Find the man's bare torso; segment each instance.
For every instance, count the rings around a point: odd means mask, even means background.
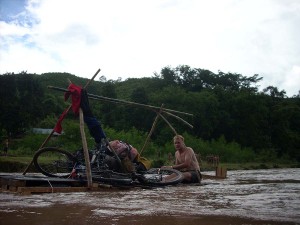
[[[196,170],[200,170],[199,164],[194,153],[193,149],[189,148],[191,147],[187,147],[182,151],[177,150],[175,154],[176,158],[178,164],[184,163],[186,160],[190,160],[189,166],[188,168],[184,168],[182,171]]]

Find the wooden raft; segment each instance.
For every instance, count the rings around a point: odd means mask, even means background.
[[[98,191],[114,187],[108,184],[92,183],[92,187],[87,187],[87,180],[79,180],[68,178],[63,178],[47,177],[42,175],[32,174],[25,174],[27,175],[20,174],[0,173],[0,185],[1,191],[6,191],[18,193],[23,194],[46,193],[56,193],[58,192],[63,193],[70,192],[77,192]],[[203,179],[225,179],[227,176],[227,172],[226,168],[218,167],[216,169],[216,175],[207,175],[202,173]]]
[[[14,192],[22,194],[47,193],[64,192],[80,192],[93,191],[97,191],[103,188],[109,188],[113,186],[94,183],[93,182],[92,187],[87,187],[87,180],[78,180],[67,178],[69,179],[61,178],[47,177],[39,175],[35,175],[29,174],[25,176],[25,175],[18,174],[0,173],[0,183],[1,191],[7,191]]]

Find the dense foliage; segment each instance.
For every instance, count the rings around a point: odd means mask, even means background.
[[[265,88],[261,93],[258,89],[258,84],[262,78],[257,75],[246,77],[240,74],[219,72],[215,74],[210,71],[186,66],[179,66],[175,68],[165,67],[159,73],[150,78],[128,79],[124,81],[118,80],[107,80],[103,76],[97,81],[92,82],[87,91],[93,94],[160,107],[163,103],[166,108],[193,114],[193,116],[175,114],[195,126],[191,130],[186,124],[172,116],[163,114],[179,134],[183,132],[187,139],[187,143],[202,154],[217,154],[227,161],[255,160],[259,157],[284,158],[300,161],[300,96],[287,97],[284,90],[280,91],[275,87],[271,86]],[[64,101],[63,92],[59,92],[48,89],[48,85],[67,88],[69,80],[78,85],[84,85],[88,80],[66,73],[48,73],[39,75],[23,72],[19,74],[4,74],[0,76],[1,89],[0,102],[1,111],[0,118],[0,129],[2,137],[14,138],[34,127],[53,128],[58,117],[70,103]],[[156,115],[154,111],[140,107],[104,101],[90,100],[93,112],[102,123],[109,137],[114,138],[124,139],[141,149]],[[147,153],[155,153],[172,148],[172,138],[174,134],[165,121],[160,118],[152,135],[148,147],[152,150]],[[78,127],[74,126],[64,138],[70,137],[74,143],[80,139],[73,134]],[[71,112],[68,117],[69,124],[76,123],[74,116]],[[66,125],[69,128],[75,125]]]

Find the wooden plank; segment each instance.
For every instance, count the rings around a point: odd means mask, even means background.
[[[18,187],[17,190],[18,193],[23,193],[27,194],[30,193],[54,193],[61,192],[59,193],[76,192],[85,192],[90,190],[89,188],[85,187]]]
[[[52,177],[48,177],[37,175],[26,176],[22,175],[14,174],[0,174],[1,186],[0,185],[1,191],[6,191],[17,192],[22,194],[43,193],[71,192],[75,192],[98,191],[113,188],[113,186],[108,184],[104,184],[93,182],[91,187],[86,187],[86,180],[77,180],[73,179]]]
[[[9,186],[4,184],[1,186],[2,191],[3,190],[8,190]]]
[[[63,192],[68,192],[85,191],[86,187],[84,187],[87,182],[75,180],[69,179],[63,179],[57,178],[49,179],[45,177],[29,177],[19,176],[21,177],[15,176],[6,176],[1,178],[1,191],[21,192],[23,194],[40,193]]]
[[[4,190],[8,190],[9,188],[9,184],[8,186],[9,180],[7,178],[3,177],[1,177],[1,189]]]
[[[0,180],[1,186],[4,185],[8,185],[8,180],[6,178],[2,177],[1,178],[1,182]]]
[[[17,192],[23,194],[44,193],[61,193],[80,192],[95,191],[99,191],[104,188],[112,188],[112,186],[108,185],[103,185],[94,183],[92,188],[86,187],[19,187],[17,188]]]
[[[16,191],[16,187],[19,186],[23,186],[25,185],[25,181],[19,181],[10,179],[8,175],[7,177],[1,177],[1,189],[4,190]]]
[[[9,179],[8,181],[8,185],[11,186],[19,187],[20,186],[26,186],[26,181],[25,180],[21,180]]]

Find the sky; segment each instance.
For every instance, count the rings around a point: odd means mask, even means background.
[[[287,96],[291,97],[298,94],[300,87],[300,0],[108,0],[0,0],[0,74],[27,71],[27,73],[67,72],[82,77],[91,78],[100,67],[101,71],[98,76],[104,76],[109,80],[147,77],[151,77],[165,67],[175,68],[180,65],[187,65],[193,68],[207,69],[215,73],[219,71],[226,73],[237,73],[248,77],[257,74],[264,79],[258,83],[261,90],[270,85],[286,91]]]

